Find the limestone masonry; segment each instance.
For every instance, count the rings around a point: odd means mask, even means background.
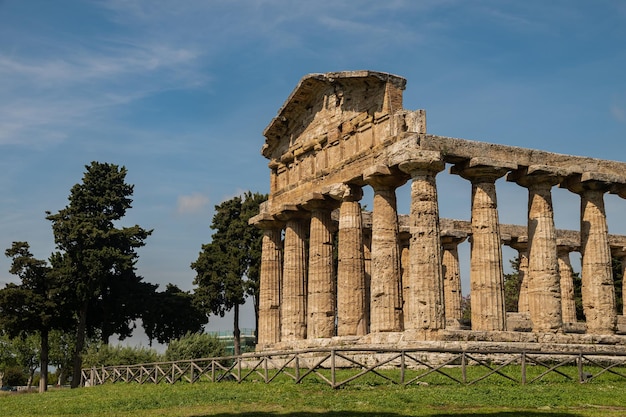
[[[471,341],[564,344],[601,344],[625,349],[623,309],[616,310],[611,256],[621,257],[626,266],[626,236],[608,235],[603,197],[608,191],[626,199],[626,163],[566,155],[427,134],[425,110],[403,110],[402,95],[407,80],[394,75],[369,71],[310,74],[303,78],[266,129],[262,153],[269,161],[271,189],[269,199],[251,223],[264,230],[259,305],[258,350],[292,349],[336,344],[410,346],[421,343]],[[471,187],[471,222],[439,218],[436,178],[448,164],[450,173],[466,179]],[[528,226],[499,224],[495,181],[503,177],[528,190]],[[551,193],[556,185],[581,196],[581,230],[575,231],[555,230]],[[505,313],[504,301],[502,244],[515,248],[520,254],[520,273],[523,277],[518,313]],[[457,247],[466,240],[470,245],[471,324],[462,321],[460,268]],[[576,322],[570,252],[582,254],[582,296],[586,322]],[[409,215],[397,214],[395,189],[411,181],[411,207]],[[365,186],[373,188],[372,213],[363,212],[359,202]],[[336,268],[332,253],[339,257]]]

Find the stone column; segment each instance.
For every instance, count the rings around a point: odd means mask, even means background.
[[[401,280],[402,289],[403,313],[403,328],[405,327],[404,323],[407,313],[407,305],[406,301],[408,288],[407,290],[406,284],[409,282],[410,260],[409,252],[410,244],[410,232],[404,230],[399,233],[400,250]]]
[[[372,262],[371,245],[372,241],[371,218],[371,212],[370,215],[369,224],[363,215],[363,220],[364,222],[362,231],[363,245],[364,268],[365,302],[365,309],[364,313],[369,323],[370,311],[370,305],[369,300],[371,300],[371,294],[370,290],[371,284]]]
[[[581,176],[568,178],[565,186],[571,191],[580,195],[581,199],[581,243],[582,265],[582,294],[583,306],[587,327],[587,332],[593,334],[613,334],[616,328],[617,314],[615,306],[615,294],[612,273],[611,257],[608,239],[608,230],[603,195],[611,187],[609,183],[593,179],[591,173],[586,173]]]
[[[307,338],[329,338],[335,335],[335,323],[336,311],[335,307],[336,295],[333,256],[333,235],[335,227],[331,217],[332,210],[336,206],[336,202],[327,200],[320,194],[313,194],[306,197],[306,202],[301,206],[311,213],[309,248],[307,306]]]
[[[403,174],[399,176],[393,175],[387,166],[374,166],[362,173],[364,181],[374,189],[371,237],[371,268],[370,291],[370,332],[390,332],[402,330],[402,305],[400,275],[400,258],[398,236],[398,221],[395,189],[406,181]]]
[[[281,309],[281,341],[301,340],[306,338],[306,325],[307,261],[305,244],[308,226],[308,216],[306,212],[298,210],[296,206],[286,206],[277,217],[285,222],[283,278]]]
[[[367,334],[368,326],[366,311],[366,302],[365,271],[364,264],[361,208],[359,201],[362,197],[362,190],[356,186],[341,184],[328,189],[328,195],[340,201],[338,235],[338,260],[337,283],[337,336],[362,335]]]
[[[558,265],[556,238],[556,232],[551,194],[551,188],[562,181],[563,176],[545,167],[539,166],[532,166],[510,173],[508,179],[528,189],[529,194],[528,213],[528,297],[530,317],[533,325],[533,332],[553,332],[560,331],[562,327],[562,315],[560,281]]]
[[[410,273],[408,279],[404,284],[407,298],[405,302],[405,330],[436,330],[445,328],[445,321],[440,233],[437,193],[435,176],[446,166],[439,152],[422,151],[400,163],[399,168],[410,175],[412,179],[411,188],[410,230],[411,236],[409,252]]]
[[[281,329],[280,322],[280,290],[282,278],[282,230],[283,224],[268,216],[264,219],[258,221],[253,224],[263,230],[261,264],[259,282],[258,340],[258,346],[262,348],[279,342]]]
[[[519,267],[519,274],[520,286],[518,304],[518,312],[521,313],[529,314],[528,282],[528,270],[529,266],[528,253],[528,238],[525,236],[521,236],[509,243],[509,246],[518,251]]]
[[[557,253],[559,265],[560,281],[561,293],[562,317],[563,323],[577,323],[574,285],[573,280],[573,269],[570,260],[570,252],[576,250],[576,247],[572,244],[564,244],[560,242],[557,247]]]
[[[495,181],[507,173],[510,169],[518,168],[502,161],[493,161],[481,158],[474,158],[463,164],[453,166],[451,172],[471,181],[472,185],[471,244],[470,278],[471,312],[472,330],[491,331],[499,331],[506,330],[506,320],[504,302],[502,257],[500,232],[497,205]]]
[[[463,232],[453,231],[443,231],[441,236],[442,252],[442,266],[444,299],[446,323],[446,328],[451,329],[460,329],[462,317],[462,292],[459,260],[458,255],[458,245],[467,238],[467,234]]]
[[[617,306],[617,308],[621,310],[622,315],[626,316],[626,279],[624,278],[626,273],[626,247],[616,247],[611,249],[612,257],[616,258],[620,261],[621,265],[622,279],[622,306]]]

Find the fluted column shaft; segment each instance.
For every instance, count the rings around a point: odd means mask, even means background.
[[[511,173],[509,179],[515,180],[518,184],[527,188],[529,193],[528,206],[528,296],[530,318],[535,332],[550,332],[559,331],[562,327],[562,315],[560,281],[557,252],[556,231],[551,194],[551,188],[563,179],[560,175],[547,171],[546,167],[533,166]]]
[[[587,322],[587,330],[591,333],[613,333],[615,329],[616,319],[614,286],[612,275],[610,249],[608,243],[608,230],[602,191],[596,190],[588,190],[581,195],[581,250],[583,255],[582,276],[583,306]]]
[[[409,252],[409,274],[407,282],[403,283],[406,296],[405,307],[405,329],[412,330],[435,330],[445,328],[445,319],[440,232],[436,182],[435,175],[444,168],[445,164],[438,153],[424,154],[419,158],[413,158],[400,164],[400,169],[410,174],[412,179],[411,186],[410,230],[411,236]]]
[[[561,291],[562,319],[564,323],[577,323],[575,296],[573,277],[573,269],[571,265],[570,256],[571,247],[565,246],[557,246],[557,253],[559,265],[560,283]]]
[[[363,335],[367,333],[368,327],[366,312],[366,300],[365,273],[363,249],[362,222],[361,207],[359,203],[362,193],[361,189],[355,186],[344,186],[340,195],[336,194],[331,196],[340,199],[338,241],[337,301],[337,336],[358,335]]]
[[[280,334],[281,330],[280,321],[280,290],[282,278],[282,226],[277,222],[272,222],[257,226],[263,229],[261,263],[259,289],[258,336],[258,345],[263,346],[271,345],[280,341]]]
[[[472,166],[471,160],[469,166],[455,166],[452,172],[458,174],[472,182],[472,203],[471,224],[472,236],[471,240],[470,269],[471,318],[472,330],[501,331],[506,329],[506,320],[504,300],[504,281],[502,263],[501,239],[498,214],[495,181],[506,173],[508,169],[495,166],[485,166],[477,162]]]
[[[443,283],[444,299],[446,323],[446,327],[457,326],[462,318],[462,292],[459,260],[458,255],[458,245],[466,239],[466,236],[442,236],[441,240],[442,246],[442,263]]]
[[[308,225],[303,213],[290,212],[283,215],[282,219],[286,220],[284,245],[283,286],[281,308],[281,341],[301,340],[306,338],[306,313],[307,273],[305,241]]]
[[[529,185],[529,211],[528,215],[529,251],[529,282],[528,286],[529,302],[529,309],[534,331],[555,331],[562,328],[560,282],[556,249],[556,229],[554,224],[551,191],[552,184],[545,182],[538,182]]]
[[[608,230],[603,196],[608,188],[606,184],[600,181],[591,180],[583,181],[570,180],[567,185],[570,190],[580,195],[581,199],[581,243],[582,265],[582,299],[588,334],[613,334],[616,328],[617,316],[615,304],[615,293],[612,272],[611,254],[608,239]]]
[[[365,174],[365,180],[374,190],[372,218],[371,253],[370,306],[370,332],[385,332],[402,330],[402,300],[400,274],[400,259],[398,235],[398,221],[395,189],[401,183],[393,175],[378,175],[379,169],[376,174],[369,175]]]
[[[311,211],[310,235],[309,240],[309,262],[307,308],[308,319],[307,324],[307,338],[328,338],[335,335],[335,320],[336,314],[335,305],[336,289],[335,291],[333,256],[333,232],[335,228],[331,216],[332,207],[326,202],[322,200],[312,200],[305,204],[306,209]]]

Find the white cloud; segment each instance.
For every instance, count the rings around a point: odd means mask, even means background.
[[[626,109],[620,106],[614,104],[614,105],[611,106],[610,111],[613,118],[620,122],[625,123],[626,123]]]
[[[196,193],[189,195],[183,195],[178,197],[176,213],[180,214],[190,214],[201,213],[208,206],[210,201],[208,197],[200,193]]]

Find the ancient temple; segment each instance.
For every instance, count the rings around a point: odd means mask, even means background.
[[[396,345],[433,340],[489,340],[564,343],[606,343],[625,346],[623,309],[616,309],[611,257],[626,258],[626,236],[609,236],[603,199],[606,192],[626,198],[626,163],[588,158],[427,134],[425,110],[406,111],[401,100],[407,80],[395,75],[369,71],[310,74],[301,80],[264,132],[263,156],[270,162],[270,198],[251,222],[264,231],[260,285],[258,349],[297,348],[339,343]],[[450,174],[465,178],[471,191],[471,220],[455,220],[439,217],[437,179],[448,165]],[[499,224],[496,180],[502,177],[528,190],[528,223],[524,225]],[[581,196],[581,230],[575,231],[556,230],[550,190],[557,185]],[[502,244],[519,250],[522,282],[518,314],[506,314],[504,304]],[[462,322],[460,265],[457,248],[463,241],[470,245],[471,322]],[[582,297],[586,322],[576,321],[570,252],[582,254]],[[410,181],[411,208],[408,214],[397,213],[395,189]],[[374,190],[371,212],[362,211],[360,203],[364,186]]]

